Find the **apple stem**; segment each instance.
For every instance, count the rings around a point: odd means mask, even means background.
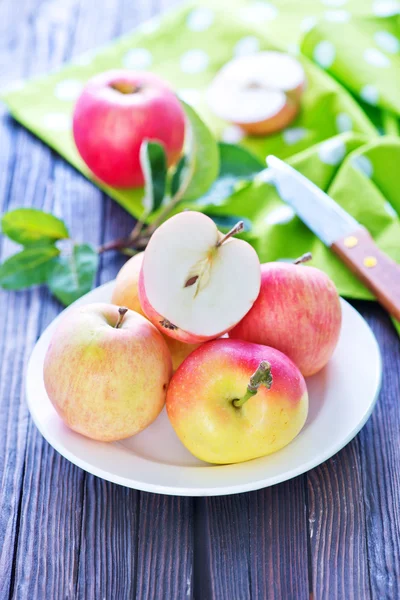
[[[296,265],[305,263],[311,260],[312,260],[312,254],[311,252],[307,252],[292,262]]]
[[[244,229],[244,223],[243,221],[239,221],[229,232],[220,239],[216,245],[217,249],[219,247],[230,238],[236,234],[242,232]]]
[[[119,250],[127,245],[127,240],[125,239],[118,239],[106,243],[100,246],[97,251],[99,255],[110,250]]]
[[[246,393],[242,398],[233,400],[233,405],[237,408],[241,407],[250,398],[257,394],[258,389],[261,385],[265,385],[269,389],[271,388],[273,381],[270,362],[266,361],[261,361],[256,371],[250,378]]]
[[[119,81],[109,85],[109,87],[120,93],[125,95],[134,94],[140,92],[142,88],[138,85],[135,85],[129,82],[123,81]]]
[[[119,307],[118,310],[119,316],[117,322],[115,326],[116,329],[120,328],[121,325],[125,315],[127,313],[128,309],[129,308],[123,307]]]

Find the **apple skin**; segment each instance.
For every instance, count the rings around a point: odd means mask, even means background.
[[[310,376],[321,370],[330,359],[337,344],[341,327],[341,308],[340,301],[335,285],[325,273],[315,267],[276,262],[261,265],[261,288],[259,296],[251,309],[238,325],[229,332],[229,337],[272,346],[291,358],[299,368],[304,376]]]
[[[260,136],[269,135],[281,131],[290,125],[297,116],[301,108],[300,101],[304,87],[304,83],[288,94],[287,92],[286,103],[279,112],[272,117],[259,122],[249,123],[235,123],[248,134],[254,136]]]
[[[225,464],[241,462],[270,454],[286,446],[302,429],[308,413],[308,394],[303,376],[292,361],[276,349],[238,340],[222,339],[207,343],[192,353],[182,364],[172,378],[167,395],[166,407],[171,424],[181,441],[192,454],[204,461],[216,464]],[[251,376],[263,360],[270,362],[273,381],[271,389],[261,386],[255,395],[237,409],[231,402],[245,394]]]
[[[128,260],[123,266],[117,275],[116,282],[111,301],[118,306],[125,306],[147,318],[142,309],[140,303],[138,289],[138,284],[140,271],[143,260],[144,253],[140,252]],[[187,344],[174,339],[162,333],[164,339],[170,351],[172,360],[173,370],[175,371],[189,354],[194,350],[199,347],[199,344]]]
[[[143,311],[140,304],[138,288],[139,276],[143,260],[144,252],[140,252],[129,259],[122,267],[118,273],[116,278],[115,285],[112,296],[112,303],[121,306],[125,306],[132,310],[133,310],[145,317],[146,316]]]
[[[269,119],[260,122],[250,123],[235,123],[248,134],[252,136],[260,136],[269,135],[281,131],[290,125],[296,117],[301,106],[295,104],[288,100],[282,109],[275,115]]]
[[[71,429],[92,439],[109,442],[124,439],[141,431],[154,421],[164,406],[167,388],[172,372],[170,353],[161,335],[145,318],[128,309],[119,328],[115,328],[119,316],[118,307],[107,304],[97,303],[70,310],[61,322],[53,336],[44,361],[44,381],[47,394],[61,418]]]
[[[140,161],[140,147],[144,139],[156,140],[164,145],[169,165],[174,164],[179,158],[183,148],[185,129],[185,116],[181,105],[176,96],[164,81],[151,73],[125,70],[111,70],[96,76],[89,80],[75,106],[73,117],[73,134],[76,146],[83,160],[98,179],[110,186],[124,188],[141,187],[144,182]],[[122,93],[111,86],[119,86],[125,90],[136,90],[131,93]]]

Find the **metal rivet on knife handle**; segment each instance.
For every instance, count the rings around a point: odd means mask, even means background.
[[[373,256],[367,256],[363,261],[365,266],[369,268],[372,268],[376,266],[378,262],[376,258]]]
[[[388,312],[400,322],[400,265],[397,264],[378,247],[367,230],[360,226],[354,233],[344,236],[333,243],[331,247],[334,251],[343,261],[373,293],[381,304],[385,307]],[[359,242],[353,247],[348,247],[346,240],[350,237],[355,237]]]
[[[352,248],[358,245],[358,238],[354,236],[349,236],[345,238],[343,244],[348,248]]]

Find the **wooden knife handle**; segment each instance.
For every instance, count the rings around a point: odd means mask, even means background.
[[[342,260],[372,292],[383,307],[400,322],[400,266],[379,249],[366,229],[361,227],[352,234],[337,241],[332,245],[332,249]]]

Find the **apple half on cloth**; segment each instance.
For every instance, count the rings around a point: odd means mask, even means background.
[[[261,271],[259,260],[255,251],[246,241],[232,238],[236,228],[224,236],[209,217],[199,212],[186,211],[172,217],[161,225],[152,236],[145,251],[139,282],[139,296],[142,309],[150,321],[162,332],[176,339],[189,343],[198,343],[219,337],[234,327],[252,307],[260,291]]]
[[[238,125],[250,135],[267,135],[281,130],[289,125],[299,112],[301,95],[305,86],[305,74],[302,66],[298,60],[288,54],[272,51],[267,51],[231,60],[218,73],[208,89],[206,98],[209,106],[216,116],[224,120]]]

